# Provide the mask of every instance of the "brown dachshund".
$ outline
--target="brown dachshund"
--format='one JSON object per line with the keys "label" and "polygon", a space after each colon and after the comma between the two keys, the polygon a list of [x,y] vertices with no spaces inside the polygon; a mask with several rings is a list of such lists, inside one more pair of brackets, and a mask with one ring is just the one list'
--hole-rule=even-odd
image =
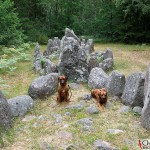
{"label": "brown dachshund", "polygon": [[58,92],[57,101],[58,103],[65,102],[70,102],[69,93],[69,85],[67,83],[67,79],[69,79],[65,76],[59,76],[58,79],[59,84],[58,87]]}
{"label": "brown dachshund", "polygon": [[101,111],[104,110],[104,106],[106,105],[108,99],[107,96],[107,92],[105,88],[101,88],[103,89],[94,89],[91,91],[91,95],[96,101]]}

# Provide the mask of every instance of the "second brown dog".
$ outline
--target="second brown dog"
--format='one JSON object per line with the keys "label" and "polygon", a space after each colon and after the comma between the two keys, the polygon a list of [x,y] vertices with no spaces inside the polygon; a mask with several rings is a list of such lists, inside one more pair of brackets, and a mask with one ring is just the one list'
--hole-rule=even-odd
{"label": "second brown dog", "polygon": [[70,101],[69,94],[69,85],[67,83],[68,78],[65,76],[59,76],[58,79],[59,84],[58,87],[58,92],[57,101],[58,103],[65,102],[69,102]]}
{"label": "second brown dog", "polygon": [[91,91],[91,95],[96,101],[101,111],[105,110],[104,109],[105,104],[106,105],[108,99],[107,96],[107,92],[105,88],[101,88],[103,89],[94,89]]}

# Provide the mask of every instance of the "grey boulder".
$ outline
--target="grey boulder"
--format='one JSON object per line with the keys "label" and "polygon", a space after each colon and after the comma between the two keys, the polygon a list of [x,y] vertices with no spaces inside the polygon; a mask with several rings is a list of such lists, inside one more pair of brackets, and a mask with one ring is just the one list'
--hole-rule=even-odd
{"label": "grey boulder", "polygon": [[92,105],[87,108],[86,109],[86,113],[91,114],[98,114],[99,113],[99,109],[96,107],[94,106],[96,105]]}
{"label": "grey boulder", "polygon": [[103,52],[103,58],[104,60],[108,58],[112,58],[113,60],[113,53],[112,52],[108,47],[105,52],[104,54]]}
{"label": "grey boulder", "polygon": [[108,79],[108,75],[100,68],[96,67],[92,69],[89,76],[88,82],[88,86],[91,88],[106,88],[107,87]]}
{"label": "grey boulder", "polygon": [[112,58],[108,58],[104,60],[100,63],[99,62],[99,67],[103,69],[105,71],[107,71],[113,68],[114,64],[114,62]]}
{"label": "grey boulder", "polygon": [[44,67],[45,76],[47,74],[48,74],[52,73],[57,72],[57,68],[55,64],[49,60],[47,59],[45,59],[43,67]]}
{"label": "grey boulder", "polygon": [[65,36],[68,37],[72,37],[78,41],[79,43],[80,41],[80,39],[75,35],[74,31],[68,28],[65,28]]}
{"label": "grey boulder", "polygon": [[111,143],[109,143],[100,139],[95,141],[94,140],[94,144],[95,150],[119,150],[116,148],[111,146]]}
{"label": "grey boulder", "polygon": [[97,56],[93,55],[92,54],[88,62],[88,68],[89,74],[90,72],[92,69],[92,68],[99,67],[99,62],[97,58]]}
{"label": "grey boulder", "polygon": [[32,82],[28,90],[29,95],[34,99],[42,99],[46,98],[46,97],[51,95],[55,92],[58,82],[58,74],[56,73],[52,73],[48,74],[49,75],[39,77]]}
{"label": "grey boulder", "polygon": [[94,50],[93,39],[88,39],[85,46],[85,50],[86,54],[88,54],[94,52]]}
{"label": "grey boulder", "polygon": [[14,117],[20,116],[24,116],[26,112],[32,108],[34,104],[33,101],[33,100],[30,96],[26,95],[21,95],[23,96],[18,96],[14,98],[9,99],[8,102],[10,108]]}
{"label": "grey boulder", "polygon": [[124,90],[125,84],[125,76],[123,74],[116,72],[118,71],[113,71],[110,77],[109,76],[109,81],[107,87],[108,93],[113,96],[121,96]]}
{"label": "grey boulder", "polygon": [[126,105],[128,105],[132,107],[138,106],[143,107],[144,91],[144,87],[145,75],[143,73],[137,72],[129,76],[126,80],[126,82],[124,90],[122,97],[122,102]]}
{"label": "grey boulder", "polygon": [[141,121],[142,126],[147,129],[150,130],[150,65],[149,63],[148,68],[146,74],[146,76],[144,86],[144,97],[145,95],[144,100],[144,106],[142,110]]}
{"label": "grey boulder", "polygon": [[0,92],[0,127],[2,127],[2,129],[6,129],[11,127],[12,125],[12,114],[11,110],[7,101],[4,97],[1,91]]}

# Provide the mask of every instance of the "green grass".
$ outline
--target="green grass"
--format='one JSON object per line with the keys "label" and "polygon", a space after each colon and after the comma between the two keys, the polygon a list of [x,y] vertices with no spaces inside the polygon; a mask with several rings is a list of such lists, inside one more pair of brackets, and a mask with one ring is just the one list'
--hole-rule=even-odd
{"label": "green grass", "polygon": [[[118,110],[123,105],[119,102],[112,102],[112,106],[104,112],[94,115],[90,115],[85,113],[85,109],[92,104],[95,105],[95,104],[92,100],[85,104],[84,109],[80,110],[69,110],[65,108],[68,104],[63,104],[59,107],[56,102],[57,92],[55,94],[48,98],[44,100],[37,100],[34,108],[30,110],[27,114],[27,116],[34,116],[34,119],[26,122],[22,121],[23,118],[16,118],[13,129],[8,133],[3,133],[3,138],[0,139],[1,146],[4,144],[3,150],[14,150],[18,149],[29,150],[33,149],[38,150],[42,149],[40,144],[43,142],[49,143],[53,147],[59,150],[64,149],[65,146],[73,143],[78,146],[82,150],[89,150],[93,149],[93,142],[98,139],[101,139],[108,142],[122,150],[137,150],[137,140],[139,139],[150,138],[150,132],[142,128],[140,124],[140,116],[132,112],[132,111],[126,114],[120,114]],[[126,75],[126,77],[136,71],[146,72],[147,65],[149,64],[150,52],[150,45],[136,45],[114,44],[109,43],[107,44],[95,44],[95,51],[105,51],[107,47],[113,51],[114,59],[115,64],[114,69]],[[26,62],[18,62],[16,71],[10,74],[11,73],[0,74],[0,78],[7,81],[5,82],[11,87],[0,87],[0,91],[1,90],[5,91],[7,98],[11,98],[19,95],[28,94],[28,88],[31,83],[38,75],[32,70],[33,60]],[[71,101],[69,105],[75,104],[80,102],[81,97],[85,94],[90,93],[90,90],[87,84],[83,83],[80,88],[72,90],[72,96]],[[93,132],[89,131],[85,132],[82,131],[82,126],[76,124],[77,119],[78,120],[82,118],[92,118],[94,131]],[[64,130],[73,133],[73,138],[68,140],[60,139],[58,138],[57,133]],[[117,135],[109,134],[105,131],[110,128],[118,128],[126,132]],[[60,123],[55,123],[55,118],[51,115],[60,113],[64,120]],[[125,142],[126,139],[133,141],[134,145],[127,145]],[[33,57],[34,48],[33,48],[28,51]],[[64,116],[65,112],[70,112],[72,116]],[[45,45],[41,45],[41,49],[43,52],[46,48]],[[38,117],[42,115],[44,119],[39,121]]]}

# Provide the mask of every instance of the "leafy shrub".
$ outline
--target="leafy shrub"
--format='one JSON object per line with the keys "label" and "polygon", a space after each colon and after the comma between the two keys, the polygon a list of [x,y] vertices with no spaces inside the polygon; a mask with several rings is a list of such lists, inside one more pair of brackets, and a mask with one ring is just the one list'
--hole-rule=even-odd
{"label": "leafy shrub", "polygon": [[18,56],[19,60],[25,61],[29,61],[31,58],[32,57],[28,54],[24,53],[20,53],[19,58]]}
{"label": "leafy shrub", "polygon": [[[12,70],[12,68],[11,67],[14,66],[17,63],[18,58],[10,58],[10,59],[0,59],[0,71],[5,72],[5,71]],[[13,69],[13,70],[15,70]]]}
{"label": "leafy shrub", "polygon": [[25,43],[20,46],[22,47],[14,48],[3,47],[2,50],[2,54],[4,55],[1,55],[0,64],[0,71],[4,72],[8,72],[9,73],[13,72],[17,69],[16,64],[19,61],[30,61],[31,59],[31,58],[30,54],[25,53],[25,50],[27,50],[31,47],[30,46],[28,43]]}
{"label": "leafy shrub", "polygon": [[10,87],[6,82],[7,81],[3,80],[0,76],[0,90],[1,88]]}
{"label": "leafy shrub", "polygon": [[45,60],[45,58],[43,56],[41,57],[37,60],[41,60],[40,61],[42,68],[44,68]]}
{"label": "leafy shrub", "polygon": [[37,41],[41,44],[47,44],[48,38],[48,36],[44,34],[40,34],[38,37]]}
{"label": "leafy shrub", "polygon": [[29,50],[30,48],[30,44],[28,43],[24,43],[21,45],[21,49],[22,48],[26,50]]}
{"label": "leafy shrub", "polygon": [[103,60],[103,56],[98,56],[97,58],[99,63],[101,63]]}

